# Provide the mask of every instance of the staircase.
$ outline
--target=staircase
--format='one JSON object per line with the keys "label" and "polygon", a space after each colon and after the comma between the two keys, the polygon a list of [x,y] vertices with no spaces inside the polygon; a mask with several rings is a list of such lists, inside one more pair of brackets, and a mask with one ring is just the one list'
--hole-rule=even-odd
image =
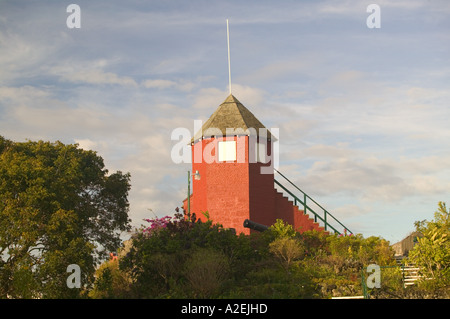
{"label": "staircase", "polygon": [[275,193],[275,204],[276,218],[279,218],[292,225],[301,232],[312,230],[316,230],[322,232],[326,232],[324,227],[320,226],[318,222],[317,222],[302,210],[300,210],[298,206],[281,192],[277,191],[277,189],[274,189]]}
{"label": "staircase", "polygon": [[413,264],[405,264],[404,261],[405,257],[403,256],[395,256],[396,261],[398,266],[401,267],[402,277],[403,284],[404,288],[411,286],[415,284],[417,280],[418,280],[424,277],[419,274],[420,268],[416,266]]}
{"label": "staircase", "polygon": [[[332,231],[339,235],[343,233],[346,234],[354,234],[330,213],[313,199],[299,188],[280,172],[275,169],[274,170],[281,178],[282,183],[276,179],[274,179],[275,184],[288,194],[293,199],[288,201],[294,210],[294,217],[298,223],[304,224],[306,231],[309,228],[313,228],[318,230],[327,232]],[[276,198],[283,196],[283,192],[277,192]],[[310,213],[313,218],[310,218]],[[299,208],[303,208],[303,211]]]}
{"label": "staircase", "polygon": [[422,278],[424,276],[419,275],[420,268],[413,265],[406,265],[408,266],[403,266],[401,267],[402,271],[403,284],[405,288],[408,286],[414,285],[416,281]]}

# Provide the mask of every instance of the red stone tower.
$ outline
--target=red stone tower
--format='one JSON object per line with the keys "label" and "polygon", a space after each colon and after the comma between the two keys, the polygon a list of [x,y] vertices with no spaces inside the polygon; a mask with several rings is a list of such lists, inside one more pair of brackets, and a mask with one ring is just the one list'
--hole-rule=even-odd
{"label": "red stone tower", "polygon": [[[285,197],[275,189],[273,164],[274,160],[273,143],[275,138],[255,116],[232,95],[231,93],[212,115],[204,124],[191,141],[192,155],[192,173],[198,172],[199,179],[193,179],[193,193],[190,199],[190,213],[195,213],[198,218],[205,219],[202,213],[207,211],[211,220],[215,223],[220,223],[226,228],[234,228],[238,234],[242,232],[246,234],[250,233],[250,229],[242,227],[245,219],[269,226],[280,218],[291,224],[300,231],[312,229],[322,229]],[[186,210],[187,204],[187,198],[183,204]]]}

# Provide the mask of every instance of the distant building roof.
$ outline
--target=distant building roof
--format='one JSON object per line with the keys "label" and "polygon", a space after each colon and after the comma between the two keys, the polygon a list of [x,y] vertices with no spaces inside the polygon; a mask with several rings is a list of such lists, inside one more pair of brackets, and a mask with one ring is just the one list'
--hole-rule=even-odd
{"label": "distant building roof", "polygon": [[203,125],[201,130],[196,133],[191,141],[194,142],[204,137],[208,137],[222,135],[220,136],[241,135],[254,135],[264,137],[271,138],[271,133],[237,98],[230,94]]}
{"label": "distant building roof", "polygon": [[395,252],[395,255],[400,256],[406,256],[408,255],[410,250],[412,250],[414,246],[417,242],[417,239],[423,237],[423,234],[419,232],[415,231],[416,232],[413,232],[407,236],[402,240],[392,245],[391,245]]}

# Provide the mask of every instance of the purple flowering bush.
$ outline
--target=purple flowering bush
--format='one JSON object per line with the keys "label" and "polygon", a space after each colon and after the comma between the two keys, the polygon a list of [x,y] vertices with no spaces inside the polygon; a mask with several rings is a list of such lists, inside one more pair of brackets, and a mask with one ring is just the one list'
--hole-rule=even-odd
{"label": "purple flowering bush", "polygon": [[161,218],[147,219],[143,220],[151,224],[149,225],[151,226],[143,227],[142,229],[142,233],[147,236],[151,236],[156,233],[160,230],[166,228],[168,224],[172,221],[173,217],[169,216],[165,216]]}

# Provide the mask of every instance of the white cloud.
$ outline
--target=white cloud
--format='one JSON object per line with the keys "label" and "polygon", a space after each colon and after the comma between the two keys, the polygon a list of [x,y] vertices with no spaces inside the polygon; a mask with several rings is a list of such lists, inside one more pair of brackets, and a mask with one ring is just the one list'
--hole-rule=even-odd
{"label": "white cloud", "polygon": [[179,82],[170,80],[158,79],[150,79],[143,81],[141,85],[146,88],[153,89],[157,89],[162,90],[172,88],[185,92],[191,92],[196,86],[196,84],[192,82],[188,81],[181,81]]}
{"label": "white cloud", "polygon": [[322,57],[312,53],[309,51],[304,52],[300,52],[289,58],[281,60],[275,59],[275,63],[273,60],[262,66],[243,74],[239,74],[237,77],[238,83],[248,83],[259,84],[263,82],[273,83],[282,78],[290,77],[294,80],[302,76],[312,76],[316,74],[318,65],[323,62]]}
{"label": "white cloud", "polygon": [[309,147],[300,151],[303,157],[321,158],[325,157],[326,158],[348,158],[354,157],[359,153],[357,150],[351,149],[344,143],[339,143],[336,145],[332,145],[316,144]]}
{"label": "white cloud", "polygon": [[[304,170],[306,175],[297,177],[298,185],[306,185],[315,193],[328,196],[342,193],[360,200],[389,202],[402,200],[412,196],[420,197],[425,196],[443,195],[450,187],[450,183],[446,178],[450,170],[444,163],[450,161],[450,156],[441,158],[431,157],[423,157],[412,159],[400,159],[378,158],[369,154],[349,152],[344,148],[342,152],[338,152],[338,148],[323,148],[318,154],[322,159],[315,159],[312,165]],[[327,154],[328,149],[328,157],[324,158]],[[313,153],[318,151],[313,149]]]}
{"label": "white cloud", "polygon": [[340,206],[333,209],[333,216],[338,217],[339,217],[338,220],[343,218],[347,218],[357,216],[365,215],[369,213],[370,209],[367,207],[363,207],[362,205],[350,204],[346,204],[341,206]]}
{"label": "white cloud", "polygon": [[101,70],[79,70],[77,71],[67,72],[63,73],[60,77],[62,81],[66,81],[74,83],[83,83],[99,85],[109,84],[114,85],[119,85],[137,87],[137,83],[133,78],[126,76],[120,76],[114,73],[110,72],[105,72]]}
{"label": "white cloud", "polygon": [[86,150],[90,150],[98,152],[101,154],[104,154],[109,152],[111,147],[110,145],[111,144],[106,141],[94,141],[88,138],[83,139],[79,139],[75,138],[73,143],[79,144],[78,148],[80,148]]}
{"label": "white cloud", "polygon": [[210,114],[202,114],[205,116],[209,117],[216,109],[225,99],[229,93],[227,91],[215,88],[201,88],[194,97],[193,107],[199,109],[210,110]]}
{"label": "white cloud", "polygon": [[46,90],[41,89],[28,85],[18,87],[10,87],[4,86],[0,87],[0,99],[3,103],[7,103],[11,101],[21,105],[25,105],[34,101],[37,99],[48,98],[52,94]]}
{"label": "white cloud", "polygon": [[[40,42],[39,39],[17,31],[13,29],[16,21],[12,21],[8,19],[4,18],[4,21],[0,21],[0,84],[8,85],[24,78],[31,78],[40,76],[43,71],[41,67],[47,63],[54,55],[60,46],[65,44],[66,38],[59,38],[54,41],[44,41],[45,43]],[[0,19],[4,13],[0,12]]]}
{"label": "white cloud", "polygon": [[164,89],[176,86],[176,82],[168,80],[146,80],[141,84],[146,88],[151,88]]}

